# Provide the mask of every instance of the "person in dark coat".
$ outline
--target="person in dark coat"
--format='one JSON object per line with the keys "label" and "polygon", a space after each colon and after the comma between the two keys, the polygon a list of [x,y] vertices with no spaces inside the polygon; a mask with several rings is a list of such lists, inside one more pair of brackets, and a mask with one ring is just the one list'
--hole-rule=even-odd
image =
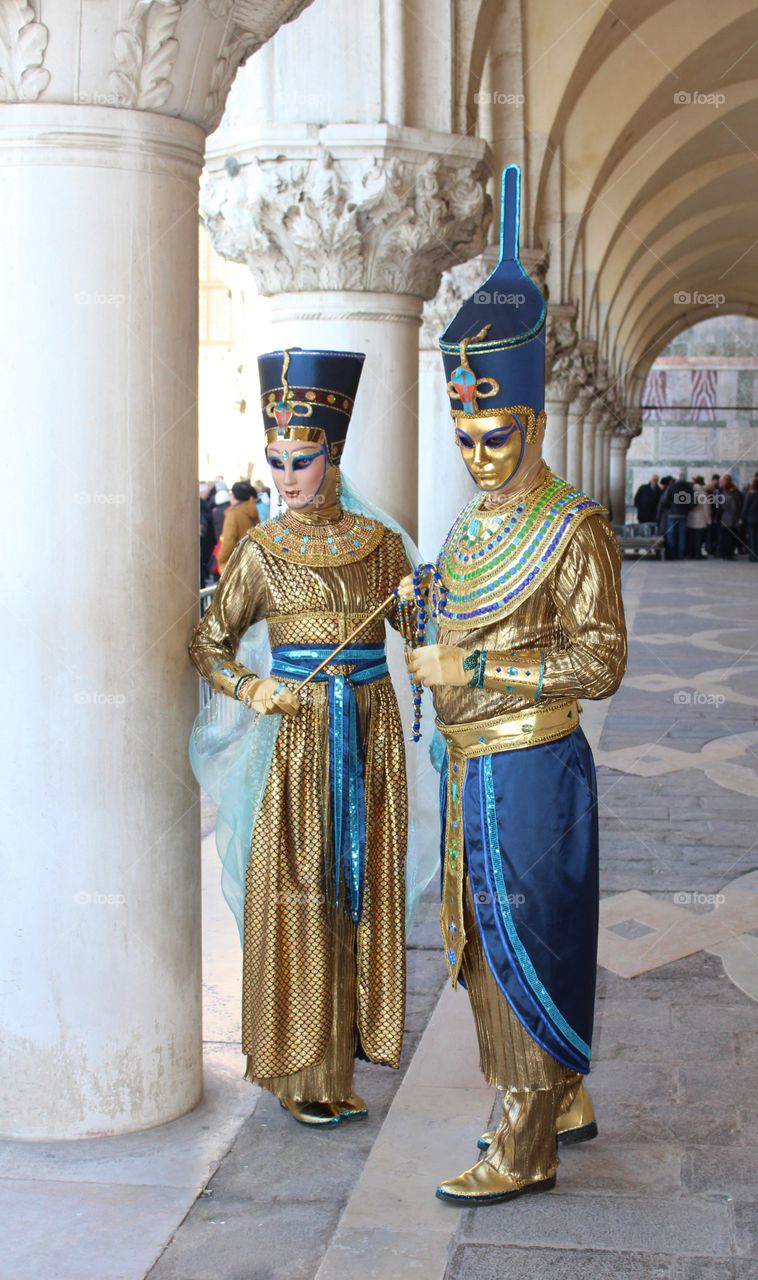
{"label": "person in dark coat", "polygon": [[758,475],[753,480],[747,492],[742,512],[742,520],[745,526],[746,534],[749,550],[749,558],[751,563],[758,563]]}
{"label": "person in dark coat", "polygon": [[646,484],[640,485],[634,497],[634,503],[639,523],[656,523],[659,503],[662,491],[658,481],[658,475],[652,475],[650,481]]}
{"label": "person in dark coat", "polygon": [[678,479],[668,486],[661,500],[659,512],[665,512],[666,517],[665,532],[670,559],[684,559],[686,555],[686,537],[687,517],[694,503],[694,494],[693,485],[687,480],[684,472],[680,472]]}
{"label": "person in dark coat", "polygon": [[727,474],[721,477],[719,485],[722,500],[721,507],[719,553],[722,560],[733,560],[737,549],[738,537],[738,528],[741,516],[743,502],[742,495],[734,483],[731,475]]}

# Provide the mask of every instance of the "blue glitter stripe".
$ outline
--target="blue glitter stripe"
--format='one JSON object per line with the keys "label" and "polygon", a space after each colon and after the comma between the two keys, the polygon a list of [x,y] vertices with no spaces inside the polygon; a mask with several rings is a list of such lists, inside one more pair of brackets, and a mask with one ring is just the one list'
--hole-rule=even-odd
{"label": "blue glitter stripe", "polygon": [[[361,922],[365,875],[365,788],[362,746],[358,730],[358,715],[353,686],[371,683],[389,676],[384,645],[356,645],[342,650],[334,662],[353,666],[349,674],[319,672],[314,681],[328,684],[330,781],[335,871],[334,901],[339,906],[343,879],[351,916],[356,923]],[[294,679],[304,679],[334,650],[326,646],[278,646],[273,649],[272,675]]]}
{"label": "blue glitter stripe", "polygon": [[524,974],[538,1000],[554,1025],[576,1049],[589,1060],[591,1056],[591,1049],[571,1027],[557,1008],[538,976],[531,960],[516,930],[511,914],[507,890],[504,879],[497,827],[496,805],[492,772],[492,757],[488,755],[482,758],[482,772],[485,790],[486,838],[488,856],[497,888],[498,907],[510,941],[518,957]]}
{"label": "blue glitter stripe", "polygon": [[541,650],[540,670],[535,700],[535,705],[538,703],[541,695],[544,675],[545,667],[545,651]]}

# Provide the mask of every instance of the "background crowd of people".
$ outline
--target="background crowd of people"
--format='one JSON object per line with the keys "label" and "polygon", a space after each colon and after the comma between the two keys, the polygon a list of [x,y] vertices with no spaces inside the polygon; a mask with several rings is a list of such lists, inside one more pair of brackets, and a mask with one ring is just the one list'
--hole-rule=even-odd
{"label": "background crowd of people", "polygon": [[218,579],[237,542],[255,525],[267,519],[270,514],[270,489],[260,479],[252,483],[246,479],[241,479],[228,488],[223,476],[217,476],[213,482],[199,482],[200,547],[199,552],[200,585],[205,586],[214,584]]}
{"label": "background crowd of people", "polygon": [[713,474],[708,484],[701,475],[689,480],[683,471],[677,477],[652,475],[649,482],[640,486],[633,498],[639,524],[654,524],[664,539],[664,559],[698,559],[717,556],[725,560],[734,560],[744,554],[750,562],[758,563],[758,471],[748,486],[740,490],[730,474]]}

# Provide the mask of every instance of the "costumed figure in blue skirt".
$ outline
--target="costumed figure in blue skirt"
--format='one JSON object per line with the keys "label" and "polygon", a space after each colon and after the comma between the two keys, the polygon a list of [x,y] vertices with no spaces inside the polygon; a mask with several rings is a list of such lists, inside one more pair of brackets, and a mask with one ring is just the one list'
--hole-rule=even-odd
{"label": "costumed figure in blue skirt", "polygon": [[433,691],[438,727],[447,748],[440,795],[443,819],[441,928],[452,983],[462,979],[470,998],[478,1035],[482,1069],[489,1083],[504,1090],[504,1110],[498,1128],[479,1139],[484,1156],[470,1169],[438,1186],[437,1196],[458,1202],[489,1203],[555,1185],[557,1143],[590,1139],[598,1130],[583,1078],[590,1069],[598,924],[598,836],[596,782],[591,751],[579,723],[579,698],[603,699],[617,690],[626,665],[626,637],[620,589],[620,557],[604,507],[551,472],[541,455],[545,428],[545,299],[518,262],[519,169],[511,165],[503,172],[500,262],[478,292],[461,307],[440,341],[458,450],[480,490],[454,523],[428,581],[425,598],[438,626],[438,643],[415,649],[409,661],[413,678]]}

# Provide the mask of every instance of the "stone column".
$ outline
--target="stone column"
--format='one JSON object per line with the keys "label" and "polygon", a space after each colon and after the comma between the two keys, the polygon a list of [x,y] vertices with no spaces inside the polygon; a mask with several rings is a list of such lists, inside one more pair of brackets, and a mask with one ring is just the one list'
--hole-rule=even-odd
{"label": "stone column", "polygon": [[593,393],[591,386],[583,385],[578,388],[568,410],[567,431],[566,466],[565,480],[580,489],[582,482],[584,428],[585,420],[592,401]]}
{"label": "stone column", "polygon": [[582,444],[582,476],[581,487],[584,492],[591,496],[592,487],[594,476],[594,466],[596,431],[599,411],[598,402],[593,402],[585,417]]}
{"label": "stone column", "polygon": [[623,524],[626,520],[626,455],[631,440],[625,432],[616,431],[612,436],[610,442],[610,465],[609,488],[611,519],[615,524]]}
{"label": "stone column", "polygon": [[423,301],[436,295],[442,271],[483,244],[490,212],[482,141],[427,132],[389,125],[267,125],[262,135],[230,138],[210,155],[201,201],[205,220],[218,253],[249,266],[262,293],[275,299],[272,313],[279,345],[308,345],[364,351],[367,357],[344,461],[346,470],[368,497],[417,535],[419,326]]}
{"label": "stone column", "polygon": [[[4,819],[8,858],[0,915],[2,1000],[0,1133],[23,1138],[63,1138],[120,1133],[166,1122],[194,1107],[201,1095],[199,814],[197,794],[187,763],[187,736],[197,705],[197,679],[187,660],[186,641],[197,611],[196,373],[197,369],[197,188],[206,131],[217,119],[239,60],[303,5],[273,0],[257,6],[260,29],[246,30],[235,5],[100,1],[96,22],[80,25],[79,5],[49,0],[40,23],[36,4],[6,5],[0,36],[0,235],[6,247],[2,333],[6,467],[14,479],[5,496],[6,519],[17,534],[4,643],[6,733],[0,767],[15,791]],[[45,510],[30,530],[30,503]]]}
{"label": "stone column", "polygon": [[604,408],[597,421],[594,457],[593,480],[590,494],[605,505],[607,488],[606,473],[606,460],[607,436],[610,429],[608,408]]}
{"label": "stone column", "polygon": [[583,372],[575,353],[577,338],[575,325],[576,309],[572,304],[550,304],[548,311],[546,341],[546,377],[545,406],[547,421],[544,448],[545,457],[552,470],[561,477],[565,477],[567,468],[567,441],[569,405],[581,381]]}

